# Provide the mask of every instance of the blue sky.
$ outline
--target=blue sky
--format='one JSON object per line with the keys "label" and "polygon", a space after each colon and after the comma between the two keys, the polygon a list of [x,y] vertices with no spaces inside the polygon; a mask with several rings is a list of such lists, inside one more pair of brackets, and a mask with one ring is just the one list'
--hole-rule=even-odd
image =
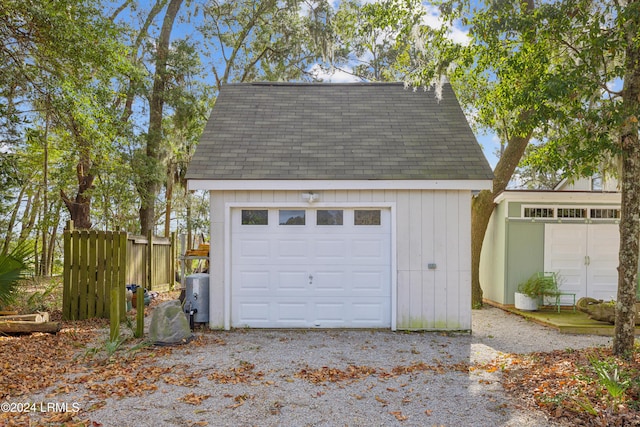
{"label": "blue sky", "polygon": [[[487,130],[475,132],[476,138],[481,146],[490,166],[494,169],[498,161],[496,154],[499,150],[500,146],[500,142],[498,136],[494,133]],[[325,81],[338,82],[358,82],[362,81],[349,73],[349,69],[343,67],[343,70],[336,70],[331,74],[318,70],[317,77]],[[444,24],[440,17],[439,9],[425,2],[423,3],[426,13],[423,19],[422,23],[435,28],[441,28]],[[467,29],[458,24],[449,27],[449,37],[457,43],[464,45],[468,44],[470,40]],[[378,0],[362,0],[362,3],[372,3]]]}
{"label": "blue sky", "polygon": [[[489,133],[476,132],[476,138],[483,149],[484,153],[492,168],[494,168],[498,160],[495,154],[499,149],[499,140],[495,134]],[[183,19],[184,15],[182,13],[173,30],[172,39],[177,39],[187,37],[197,39],[202,37],[195,27],[202,16],[193,17],[188,23]],[[346,66],[341,70],[335,70],[331,75],[317,68],[317,77],[328,82],[360,82],[361,80],[348,73],[350,67]],[[426,3],[424,3],[426,13],[422,23],[439,29],[443,24],[439,12],[437,8]],[[468,31],[460,25],[455,25],[449,28],[449,34],[451,39],[460,44],[465,44],[469,42]],[[143,16],[150,7],[149,0],[143,0],[138,3]],[[362,0],[362,3],[372,3],[378,0]],[[130,14],[128,17],[121,16],[122,18],[135,20]],[[340,0],[335,0],[333,4],[336,8]],[[212,80],[208,83],[213,83],[213,75],[206,78]],[[207,62],[211,62],[210,58]]]}

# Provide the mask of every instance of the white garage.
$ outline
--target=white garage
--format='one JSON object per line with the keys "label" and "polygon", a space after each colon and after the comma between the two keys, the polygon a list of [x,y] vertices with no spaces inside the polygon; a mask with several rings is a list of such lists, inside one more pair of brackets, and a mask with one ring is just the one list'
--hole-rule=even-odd
{"label": "white garage", "polygon": [[365,209],[237,208],[232,210],[231,245],[231,327],[391,327],[391,264],[390,209]]}
{"label": "white garage", "polygon": [[406,91],[403,84],[314,84],[260,83],[223,86],[187,173],[189,189],[209,191],[211,212],[209,327],[214,328],[373,328],[421,330],[471,330],[470,220],[472,191],[491,188],[492,173],[448,83],[442,89],[442,99],[438,100],[433,91]]}

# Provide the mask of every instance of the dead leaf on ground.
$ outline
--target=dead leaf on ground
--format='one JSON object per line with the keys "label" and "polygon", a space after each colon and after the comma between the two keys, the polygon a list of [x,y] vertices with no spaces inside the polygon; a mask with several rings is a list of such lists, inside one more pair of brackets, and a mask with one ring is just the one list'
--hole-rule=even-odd
{"label": "dead leaf on ground", "polygon": [[207,394],[203,394],[199,395],[194,393],[190,393],[179,399],[179,400],[192,405],[199,405],[205,400],[211,397],[211,395]]}
{"label": "dead leaf on ground", "polygon": [[409,418],[407,416],[403,415],[401,411],[393,411],[389,413],[393,415],[399,421],[405,421]]}
{"label": "dead leaf on ground", "polygon": [[383,399],[376,395],[375,398],[375,400],[382,404],[383,406],[387,406],[389,402],[388,401]]}

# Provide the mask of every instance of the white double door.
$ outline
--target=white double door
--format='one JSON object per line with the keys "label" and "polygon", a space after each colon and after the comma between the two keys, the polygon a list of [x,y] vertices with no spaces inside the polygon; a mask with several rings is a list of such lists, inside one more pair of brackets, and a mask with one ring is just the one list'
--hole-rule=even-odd
{"label": "white double door", "polygon": [[576,300],[582,297],[588,297],[605,300],[617,299],[619,235],[618,225],[614,224],[545,224],[544,270],[560,273],[560,291],[576,293]]}

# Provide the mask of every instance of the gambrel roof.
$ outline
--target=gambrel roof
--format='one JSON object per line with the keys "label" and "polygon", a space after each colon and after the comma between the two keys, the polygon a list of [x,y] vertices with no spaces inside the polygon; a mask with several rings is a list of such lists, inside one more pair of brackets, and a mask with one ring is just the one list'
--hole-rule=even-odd
{"label": "gambrel roof", "polygon": [[469,126],[450,85],[444,84],[441,100],[437,100],[433,91],[405,89],[402,83],[368,83],[356,84],[253,83],[227,85],[222,87],[187,173],[188,180],[491,180],[494,175]]}

